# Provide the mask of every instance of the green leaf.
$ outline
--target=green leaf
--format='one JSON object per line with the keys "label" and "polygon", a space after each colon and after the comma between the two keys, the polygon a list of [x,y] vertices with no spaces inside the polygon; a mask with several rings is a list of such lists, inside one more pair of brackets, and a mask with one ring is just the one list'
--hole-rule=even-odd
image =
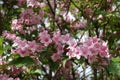
{"label": "green leaf", "polygon": [[14,65],[18,67],[23,66],[30,66],[34,64],[34,60],[28,56],[26,57],[19,57],[10,62],[9,65]]}
{"label": "green leaf", "polygon": [[49,63],[50,69],[54,71],[58,69],[59,68],[59,64],[56,62],[51,61],[53,60],[49,60]]}
{"label": "green leaf", "polygon": [[117,58],[112,58],[112,61],[116,63],[119,63],[120,65],[120,57],[115,57]]}
{"label": "green leaf", "polygon": [[4,48],[4,51],[10,50],[11,48],[11,46],[10,45],[6,45],[2,48]]}
{"label": "green leaf", "polygon": [[0,54],[2,54],[4,50],[3,49],[3,45],[2,47],[4,38],[1,36],[0,37]]}
{"label": "green leaf", "polygon": [[30,72],[33,74],[41,74],[43,72],[39,69],[34,70]]}
{"label": "green leaf", "polygon": [[109,72],[111,72],[113,74],[119,75],[117,76],[120,77],[120,57],[115,57],[117,58],[112,58],[112,59],[109,66],[108,67]]}

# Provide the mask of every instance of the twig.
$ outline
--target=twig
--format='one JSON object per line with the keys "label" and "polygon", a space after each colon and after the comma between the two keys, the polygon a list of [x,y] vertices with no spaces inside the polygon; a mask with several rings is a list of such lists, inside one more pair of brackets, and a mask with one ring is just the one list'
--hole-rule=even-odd
{"label": "twig", "polygon": [[79,42],[81,40],[85,33],[85,31],[84,31],[79,39]]}
{"label": "twig", "polygon": [[55,13],[49,1],[50,0],[47,0],[48,5],[53,15],[55,16]]}
{"label": "twig", "polygon": [[75,73],[74,67],[72,65],[72,75],[74,80],[76,80]]}
{"label": "twig", "polygon": [[57,8],[56,0],[54,0],[54,11],[53,9],[49,1],[50,0],[47,0],[48,5],[53,15],[54,19],[54,20],[56,23],[61,33],[62,33],[62,28],[58,25],[56,19],[55,21],[56,13],[56,6]]}
{"label": "twig", "polygon": [[84,12],[71,0],[70,0],[74,6],[82,12]]}
{"label": "twig", "polygon": [[94,80],[97,80],[97,69],[95,68],[93,68]]}
{"label": "twig", "polygon": [[66,17],[68,15],[70,8],[70,6],[71,2],[69,0],[69,4],[67,8]]}

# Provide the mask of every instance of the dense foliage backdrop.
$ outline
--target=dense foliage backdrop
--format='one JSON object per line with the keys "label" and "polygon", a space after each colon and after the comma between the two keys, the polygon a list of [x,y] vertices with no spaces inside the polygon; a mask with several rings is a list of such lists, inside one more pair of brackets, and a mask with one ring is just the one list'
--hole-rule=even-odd
{"label": "dense foliage backdrop", "polygon": [[0,80],[120,80],[120,0],[0,0]]}

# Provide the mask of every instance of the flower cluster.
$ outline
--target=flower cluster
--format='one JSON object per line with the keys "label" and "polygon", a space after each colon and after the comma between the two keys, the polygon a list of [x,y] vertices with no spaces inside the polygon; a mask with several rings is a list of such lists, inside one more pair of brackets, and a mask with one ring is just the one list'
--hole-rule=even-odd
{"label": "flower cluster", "polygon": [[80,59],[81,56],[87,59],[88,59],[89,63],[91,63],[97,60],[98,55],[99,56],[103,58],[103,57],[108,58],[110,57],[109,52],[107,45],[108,44],[104,41],[99,39],[100,38],[94,37],[90,37],[90,38],[81,44],[80,45],[76,45],[74,41],[74,44],[71,46],[70,44],[68,48],[69,50],[67,53],[67,55],[70,57],[68,58],[77,57],[75,58]]}
{"label": "flower cluster", "polygon": [[[103,58],[109,58],[109,53],[108,49],[107,44],[106,42],[96,37],[91,37],[87,40],[84,42],[80,42],[78,41],[73,37],[69,34],[68,33],[66,34],[61,34],[59,30],[54,32],[52,36],[51,35],[47,30],[43,29],[39,34],[38,38],[39,42],[39,43],[34,42],[36,41],[31,41],[23,40],[18,37],[15,37],[15,35],[5,32],[4,31],[4,36],[6,36],[6,38],[13,40],[13,43],[14,41],[13,47],[17,47],[16,49],[12,49],[12,53],[17,53],[21,56],[23,57],[27,55],[32,55],[36,52],[37,52],[41,51],[43,47],[47,47],[52,44],[54,44],[56,49],[56,53],[55,51],[54,53],[51,57],[53,61],[56,61],[61,59],[64,52],[65,52],[68,57],[70,58],[74,58],[74,57],[78,59],[82,58],[80,57],[85,57],[83,58],[88,59],[89,63],[91,63],[95,61],[96,61],[99,56]],[[64,47],[67,46],[69,47]]]}
{"label": "flower cluster", "polygon": [[[61,57],[61,56],[60,54],[58,58],[58,53],[59,54],[65,52],[66,52],[66,53],[69,57],[70,58],[77,57],[75,58],[80,59],[80,57],[85,57],[83,58],[88,59],[88,62],[91,63],[99,59],[97,59],[98,57],[105,58],[110,58],[110,56],[107,44],[106,42],[96,37],[91,37],[87,40],[84,42],[80,42],[75,39],[71,36],[69,34],[61,35],[59,31],[56,32],[54,32],[53,37],[52,39],[56,46],[57,52],[56,54],[53,54],[52,59],[54,59],[55,62],[57,60],[55,59],[60,59]],[[66,45],[68,46],[66,50],[65,49],[65,45]],[[57,57],[53,57],[56,56],[57,56]]]}
{"label": "flower cluster", "polygon": [[[23,24],[30,25],[37,24],[41,22],[42,20],[43,13],[42,15],[41,12],[37,15],[34,13],[33,9],[29,8],[31,9],[27,9],[20,14],[20,20],[23,20],[21,21],[25,23]],[[39,16],[39,14],[40,14],[40,15]]]}
{"label": "flower cluster", "polygon": [[42,45],[38,43],[37,43],[34,41],[30,41],[22,40],[19,38],[17,38],[14,42],[13,47],[17,47],[16,46],[18,47],[16,49],[12,49],[12,53],[18,53],[20,56],[25,57],[23,56],[33,55],[37,52],[40,52],[42,48]]}
{"label": "flower cluster", "polygon": [[0,80],[21,80],[19,78],[15,78],[9,77],[5,74],[0,74]]}
{"label": "flower cluster", "polygon": [[17,19],[13,19],[15,20],[12,20],[12,25],[11,23],[12,29],[13,31],[18,30],[20,32],[24,31],[23,30],[23,27],[21,22]]}
{"label": "flower cluster", "polygon": [[13,31],[17,31],[23,34],[25,33],[29,33],[37,29],[37,25],[41,23],[42,21],[43,23],[43,18],[44,12],[40,11],[39,10],[38,14],[35,13],[32,8],[29,8],[25,10],[20,14],[20,18],[18,19],[13,19],[12,21],[12,25],[11,23],[12,29]]}
{"label": "flower cluster", "polygon": [[16,37],[16,35],[14,34],[12,34],[6,31],[3,33],[3,37],[4,35],[7,39],[12,40],[13,40],[13,46],[12,44],[13,49],[12,50],[11,49],[12,53],[16,53],[20,55],[22,57],[30,55],[34,55],[36,52],[40,52],[42,48],[42,45],[39,43],[34,42],[36,41],[28,41],[24,39],[23,41],[20,37]]}

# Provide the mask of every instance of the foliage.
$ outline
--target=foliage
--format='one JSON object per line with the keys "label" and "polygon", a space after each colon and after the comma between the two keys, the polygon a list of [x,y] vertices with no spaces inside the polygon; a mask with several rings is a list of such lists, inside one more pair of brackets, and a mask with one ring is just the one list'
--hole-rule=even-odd
{"label": "foliage", "polygon": [[119,59],[120,53],[120,13],[120,5],[119,0],[6,0],[8,1],[2,0],[0,4],[0,62],[0,76],[1,80],[80,80],[110,80],[120,80],[120,57]]}

